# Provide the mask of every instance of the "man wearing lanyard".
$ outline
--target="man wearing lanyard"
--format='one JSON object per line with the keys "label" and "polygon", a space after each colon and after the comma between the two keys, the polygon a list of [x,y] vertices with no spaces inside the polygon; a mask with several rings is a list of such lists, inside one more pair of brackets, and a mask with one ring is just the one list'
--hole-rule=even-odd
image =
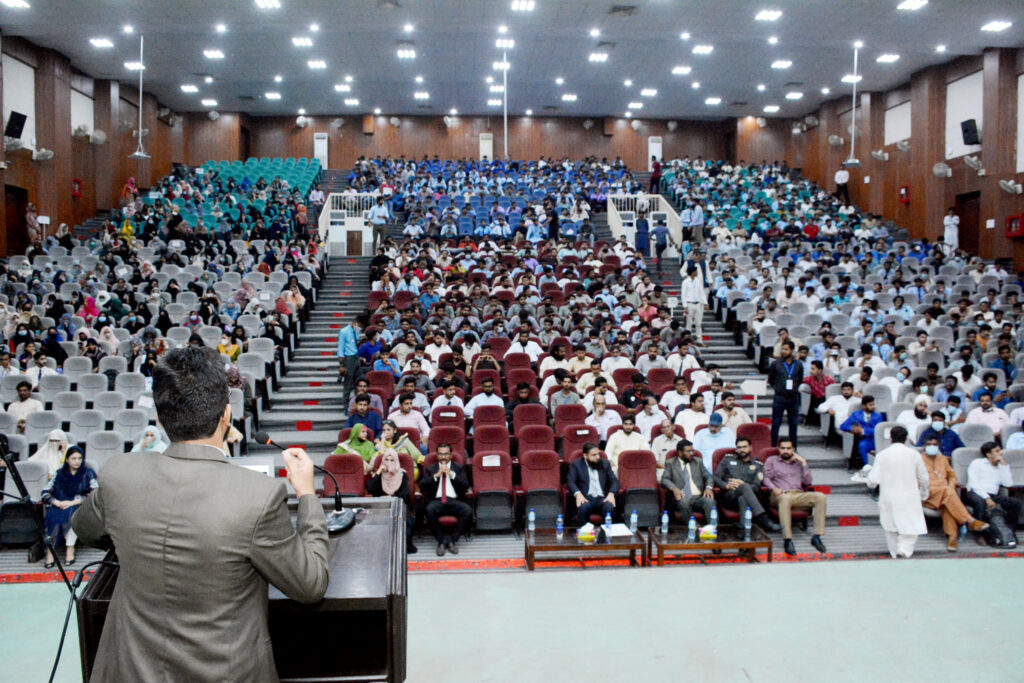
{"label": "man wearing lanyard", "polygon": [[699,271],[697,267],[691,265],[686,277],[683,281],[681,287],[681,297],[686,308],[687,326],[694,334],[698,342],[702,339],[702,320],[707,298],[706,291],[704,287],[703,279],[698,279]]}
{"label": "man wearing lanyard", "polygon": [[343,397],[342,405],[347,405],[351,394],[355,386],[360,365],[360,359],[358,355],[358,349],[361,333],[366,326],[367,322],[364,316],[358,316],[345,328],[339,334],[338,338],[337,355],[339,359],[339,381],[343,382]]}
{"label": "man wearing lanyard", "polygon": [[794,357],[794,344],[790,339],[781,343],[780,352],[781,358],[770,366],[768,374],[768,383],[774,391],[771,428],[771,444],[777,446],[783,413],[787,412],[790,438],[795,445],[797,437],[797,422],[800,405],[799,387],[803,381],[803,367]]}
{"label": "man wearing lanyard", "polygon": [[373,244],[375,250],[386,238],[386,225],[389,218],[389,212],[384,202],[386,198],[378,196],[375,204],[368,213],[367,217],[372,225],[373,233]]}

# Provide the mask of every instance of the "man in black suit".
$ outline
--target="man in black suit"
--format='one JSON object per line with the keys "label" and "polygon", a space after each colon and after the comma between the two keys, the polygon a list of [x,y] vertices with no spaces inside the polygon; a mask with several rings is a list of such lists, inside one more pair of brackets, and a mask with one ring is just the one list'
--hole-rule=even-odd
{"label": "man in black suit", "polygon": [[714,484],[712,476],[700,458],[695,458],[695,451],[691,442],[683,439],[676,446],[677,457],[668,460],[661,478],[661,485],[672,493],[675,499],[676,510],[682,522],[687,523],[694,510],[701,512],[707,520],[714,505],[713,488]]}
{"label": "man in black suit", "polygon": [[602,518],[607,514],[615,514],[615,494],[619,488],[619,482],[608,460],[601,457],[601,453],[597,445],[592,443],[584,443],[583,448],[583,457],[574,461],[570,467],[567,479],[569,491],[573,494],[577,507],[577,522],[580,527],[587,523],[591,514],[600,514]]}
{"label": "man in black suit", "polygon": [[[438,543],[436,551],[437,556],[444,556],[446,549],[454,554],[458,554],[458,538],[467,530],[472,519],[473,513],[471,506],[462,500],[469,488],[465,467],[452,461],[452,450],[450,444],[439,444],[437,448],[437,462],[426,468],[419,482],[420,491],[427,502],[425,512],[428,526]],[[454,516],[459,520],[449,538],[444,535],[438,519],[443,516]]]}

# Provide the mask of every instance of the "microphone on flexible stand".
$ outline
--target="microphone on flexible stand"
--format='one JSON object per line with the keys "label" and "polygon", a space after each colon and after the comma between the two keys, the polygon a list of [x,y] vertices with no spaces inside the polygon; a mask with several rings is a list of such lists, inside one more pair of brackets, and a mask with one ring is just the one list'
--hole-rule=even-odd
{"label": "microphone on flexible stand", "polygon": [[[313,467],[331,479],[335,487],[334,498],[334,511],[326,515],[328,532],[344,531],[355,524],[355,511],[350,508],[343,508],[340,488],[336,479],[333,474],[324,468],[314,464]],[[257,431],[253,436],[254,441],[262,445],[270,445],[284,452],[286,448],[274,442],[267,431]]]}

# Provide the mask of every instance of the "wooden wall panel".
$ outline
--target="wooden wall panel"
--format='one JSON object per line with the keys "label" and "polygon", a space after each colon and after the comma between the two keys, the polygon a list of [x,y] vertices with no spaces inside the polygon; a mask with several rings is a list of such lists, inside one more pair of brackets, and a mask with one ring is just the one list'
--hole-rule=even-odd
{"label": "wooden wall panel", "polygon": [[[233,113],[222,113],[216,121],[211,121],[206,112],[195,112],[184,115],[184,163],[195,166],[201,165],[208,160],[234,160],[240,158],[241,146],[241,115]],[[310,145],[310,153],[305,156],[311,155],[312,145]]]}
{"label": "wooden wall panel", "polygon": [[755,117],[749,116],[736,120],[736,143],[735,156],[737,160],[753,163],[780,161],[786,159],[787,148],[793,135],[791,122],[783,119],[765,119],[766,124],[765,128],[760,127]]}

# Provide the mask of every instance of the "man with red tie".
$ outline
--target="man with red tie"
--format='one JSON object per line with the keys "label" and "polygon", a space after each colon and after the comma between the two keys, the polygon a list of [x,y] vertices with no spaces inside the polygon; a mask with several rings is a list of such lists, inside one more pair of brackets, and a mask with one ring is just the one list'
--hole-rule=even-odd
{"label": "man with red tie", "polygon": [[[473,513],[471,506],[462,500],[465,496],[469,487],[465,467],[453,461],[452,450],[450,444],[439,444],[436,451],[437,462],[427,466],[418,484],[426,503],[425,514],[428,526],[438,543],[436,550],[437,556],[443,556],[447,550],[458,555],[458,539],[468,529]],[[459,521],[448,537],[439,522],[441,516],[455,516]]]}

